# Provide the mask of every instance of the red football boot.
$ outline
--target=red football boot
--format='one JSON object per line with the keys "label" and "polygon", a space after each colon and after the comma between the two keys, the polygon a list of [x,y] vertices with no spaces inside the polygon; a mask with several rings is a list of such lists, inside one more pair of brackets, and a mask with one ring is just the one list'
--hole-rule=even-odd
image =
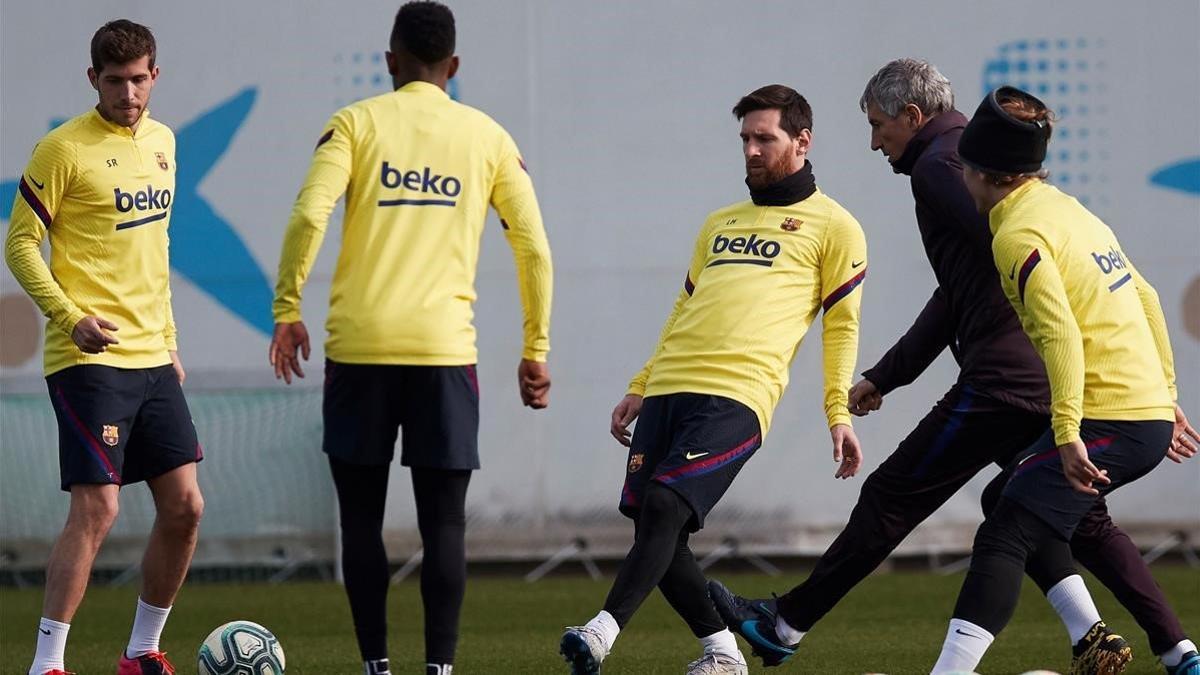
{"label": "red football boot", "polygon": [[128,658],[123,654],[118,663],[117,675],[174,675],[176,668],[167,660],[164,652],[150,652],[146,654],[133,659]]}

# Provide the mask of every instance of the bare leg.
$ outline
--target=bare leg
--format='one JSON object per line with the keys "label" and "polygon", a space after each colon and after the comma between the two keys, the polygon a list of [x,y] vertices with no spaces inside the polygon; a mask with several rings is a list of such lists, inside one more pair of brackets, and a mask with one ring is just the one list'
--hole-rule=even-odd
{"label": "bare leg", "polygon": [[172,606],[186,575],[197,543],[198,527],[203,512],[204,504],[197,480],[196,463],[189,463],[148,481],[156,506],[156,519],[143,557],[142,568],[143,579],[141,597],[146,604],[164,608]]}
{"label": "bare leg", "polygon": [[46,618],[63,623],[70,623],[84,596],[94,560],[118,513],[118,486],[109,484],[104,485],[81,484],[72,486],[69,512],[65,526],[51,553],[47,568],[47,578],[42,614]]}

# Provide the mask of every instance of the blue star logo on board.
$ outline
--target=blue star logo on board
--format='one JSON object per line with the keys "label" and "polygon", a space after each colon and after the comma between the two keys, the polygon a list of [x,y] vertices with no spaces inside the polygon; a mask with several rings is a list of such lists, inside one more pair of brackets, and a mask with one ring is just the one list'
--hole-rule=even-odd
{"label": "blue star logo on board", "polygon": [[1150,177],[1150,183],[1159,187],[1179,191],[1196,196],[1200,196],[1200,157],[1195,157],[1162,167],[1153,173]]}
{"label": "blue star logo on board", "polygon": [[[274,328],[270,312],[273,294],[265,274],[237,232],[199,192],[200,184],[225,153],[254,105],[258,88],[248,87],[199,115],[176,131],[176,193],[172,202],[171,244],[170,265],[216,302],[263,335],[270,335]],[[17,190],[18,180],[0,182],[0,203],[11,206]],[[66,119],[53,119],[48,127],[52,129],[62,124]],[[9,211],[5,208],[3,218],[7,220]]]}

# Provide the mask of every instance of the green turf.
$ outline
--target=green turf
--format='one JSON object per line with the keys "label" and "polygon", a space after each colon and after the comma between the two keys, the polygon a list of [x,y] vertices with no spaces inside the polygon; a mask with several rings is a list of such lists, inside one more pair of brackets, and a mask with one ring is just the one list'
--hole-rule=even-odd
{"label": "green turf", "polygon": [[[938,652],[962,577],[913,573],[881,574],[867,579],[806,638],[793,662],[770,673],[927,673]],[[261,622],[278,634],[287,653],[289,675],[359,673],[347,606],[341,588],[330,584],[240,585],[193,584],[183,589],[162,644],[183,674],[194,672],[194,653],[207,631],[228,620],[243,618]],[[611,580],[595,582],[582,578],[553,578],[531,585],[510,578],[480,578],[469,582],[456,673],[475,675],[564,673],[565,669],[556,652],[562,626],[586,621],[599,609]],[[625,630],[603,670],[608,675],[680,674],[699,649],[685,626],[656,593]],[[1069,663],[1065,632],[1028,581],[1016,617],[992,648],[981,667],[983,673],[1015,673],[1038,668],[1064,671]],[[97,586],[91,589],[72,627],[67,665],[82,674],[114,672],[114,662],[127,637],[137,590]],[[0,672],[18,674],[28,667],[41,600],[40,590],[0,590]],[[394,588],[389,598],[393,673],[421,672],[421,613],[417,585],[410,580]],[[1181,567],[1159,566],[1154,571],[1192,635],[1200,634],[1200,572]],[[1131,673],[1162,673],[1136,624],[1093,579],[1088,581],[1109,624],[1132,640],[1136,654]],[[791,574],[778,579],[744,575],[717,575],[744,595],[785,590],[803,577]]]}

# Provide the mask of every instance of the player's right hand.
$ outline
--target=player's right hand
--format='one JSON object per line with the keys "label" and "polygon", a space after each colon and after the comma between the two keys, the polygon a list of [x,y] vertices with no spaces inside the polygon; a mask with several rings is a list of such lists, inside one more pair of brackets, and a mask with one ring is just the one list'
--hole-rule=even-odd
{"label": "player's right hand", "polygon": [[627,394],[617,405],[612,412],[610,432],[615,439],[624,446],[630,446],[631,432],[628,431],[628,427],[639,415],[643,401],[643,397],[635,394]]}
{"label": "player's right hand", "polygon": [[548,404],[548,395],[551,383],[548,367],[546,363],[522,359],[518,368],[518,383],[520,395],[523,405],[537,410],[546,408]]}
{"label": "player's right hand", "polygon": [[118,326],[102,318],[94,316],[86,316],[74,326],[71,335],[72,339],[82,352],[90,354],[96,354],[104,352],[109,344],[119,344],[119,340],[108,331],[118,331]]}
{"label": "player's right hand", "polygon": [[879,393],[876,385],[867,379],[863,379],[852,386],[848,393],[848,407],[850,412],[857,416],[866,416],[869,412],[881,409],[883,395]]}
{"label": "player's right hand", "polygon": [[298,351],[305,361],[309,359],[311,349],[308,333],[303,321],[288,323],[276,323],[272,340],[269,347],[269,361],[273,368],[277,379],[282,378],[287,384],[291,384],[293,374],[301,378],[305,376],[298,357]]}
{"label": "player's right hand", "polygon": [[855,476],[863,465],[863,455],[861,446],[852,428],[847,424],[837,424],[830,429],[833,446],[833,457],[835,462],[839,464],[838,468],[835,473],[835,478],[842,479],[847,479]]}
{"label": "player's right hand", "polygon": [[1075,490],[1086,494],[1099,495],[1099,490],[1092,486],[1094,481],[1106,485],[1111,482],[1107,475],[1107,470],[1098,469],[1089,459],[1086,447],[1082,441],[1079,440],[1057,446],[1062,460],[1064,473],[1069,483]]}
{"label": "player's right hand", "polygon": [[1172,439],[1166,454],[1167,458],[1177,463],[1194,456],[1198,451],[1197,443],[1200,443],[1200,434],[1189,422],[1186,416],[1180,407],[1176,404],[1175,413],[1175,420]]}

